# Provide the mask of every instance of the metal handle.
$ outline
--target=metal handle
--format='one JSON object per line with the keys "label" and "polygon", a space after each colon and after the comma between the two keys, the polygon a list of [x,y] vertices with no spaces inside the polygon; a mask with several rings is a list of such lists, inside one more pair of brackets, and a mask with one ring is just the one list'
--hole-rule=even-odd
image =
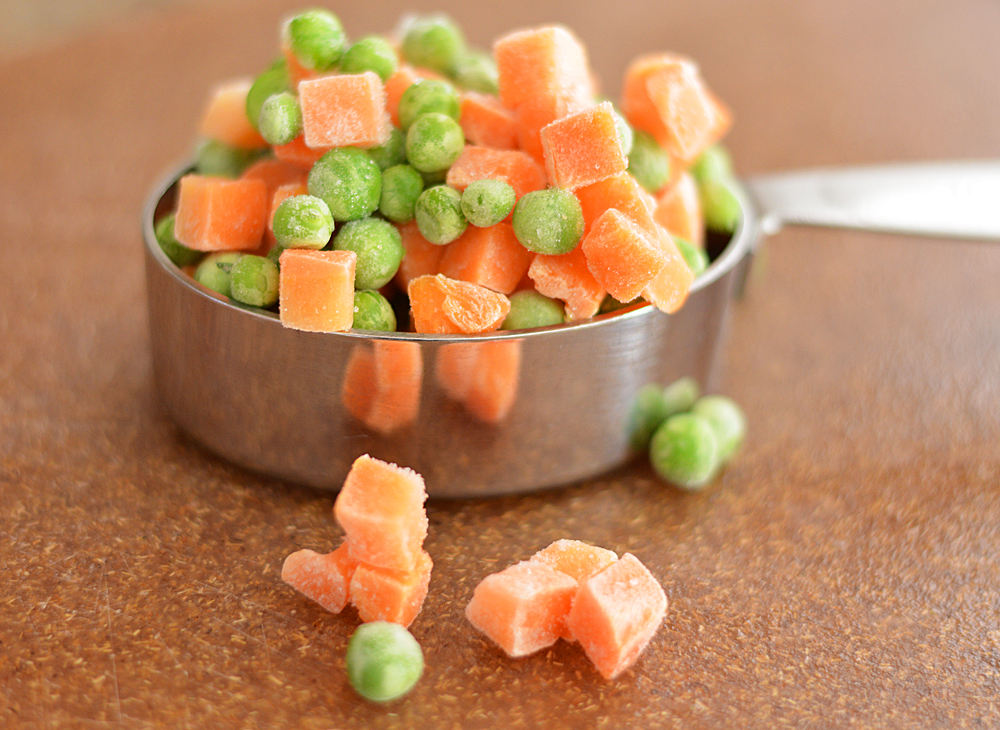
{"label": "metal handle", "polygon": [[1000,161],[974,161],[901,164],[882,167],[867,167],[848,169],[823,169],[751,178],[746,184],[760,211],[762,229],[767,234],[774,234],[784,225],[803,225],[848,228],[872,231],[975,240],[1000,240]]}

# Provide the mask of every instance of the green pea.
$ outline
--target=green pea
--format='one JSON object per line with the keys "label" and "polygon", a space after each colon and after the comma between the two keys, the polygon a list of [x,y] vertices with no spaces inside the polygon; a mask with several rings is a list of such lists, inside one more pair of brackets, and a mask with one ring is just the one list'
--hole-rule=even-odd
{"label": "green pea", "polygon": [[446,184],[447,180],[447,175],[448,169],[431,172],[418,171],[420,174],[424,184],[425,189],[436,186]]}
{"label": "green pea", "polygon": [[461,126],[451,117],[438,113],[426,113],[419,116],[410,127],[406,134],[406,151],[408,163],[418,170],[424,172],[434,172],[448,169],[463,152],[465,140]]}
{"label": "green pea", "polygon": [[349,642],[346,654],[346,666],[348,678],[353,688],[366,699],[378,702],[386,702],[399,698],[411,690],[422,675],[424,663],[421,647],[409,631],[399,624],[382,621],[375,621],[362,624],[356,629]]}
{"label": "green pea", "polygon": [[666,419],[654,433],[650,442],[650,461],[657,474],[667,481],[679,487],[693,491],[702,488],[714,478],[720,465],[718,441],[714,430],[706,419],[691,413],[679,413]]}
{"label": "green pea", "polygon": [[276,61],[265,71],[256,78],[247,95],[246,102],[246,111],[247,117],[254,129],[259,130],[259,117],[265,101],[271,96],[278,93],[292,91],[292,86],[287,67],[287,62],[283,58]]}
{"label": "green pea", "polygon": [[733,177],[733,167],[730,155],[723,145],[717,143],[711,145],[702,152],[690,168],[690,172],[697,182],[701,183],[711,179],[718,180],[725,180]]}
{"label": "green pea", "polygon": [[485,94],[498,95],[498,73],[496,63],[491,55],[480,51],[472,51],[463,56],[456,65],[454,78],[457,84],[465,89]]}
{"label": "green pea", "polygon": [[526,248],[536,253],[557,255],[570,252],[579,244],[584,230],[583,212],[578,199],[569,191],[554,187],[548,189],[530,192],[520,198],[514,208],[512,221],[515,235]]}
{"label": "green pea", "polygon": [[259,116],[259,130],[262,137],[271,145],[285,145],[294,140],[302,132],[302,113],[297,97],[290,92],[284,91],[268,97],[261,108]]}
{"label": "green pea", "polygon": [[459,237],[466,229],[468,224],[461,209],[461,194],[456,190],[446,185],[438,185],[424,190],[418,198],[415,208],[415,217],[419,231],[424,238],[433,244],[444,245]]}
{"label": "green pea", "polygon": [[195,169],[200,175],[225,177],[236,179],[254,161],[260,156],[260,151],[236,148],[216,140],[205,140],[197,148],[195,154]]}
{"label": "green pea", "polygon": [[502,221],[511,213],[516,201],[516,194],[512,186],[503,180],[493,179],[482,179],[471,182],[462,194],[461,202],[463,214],[472,225],[479,227],[489,227]]}
{"label": "green pea", "polygon": [[651,193],[656,193],[670,180],[671,166],[669,155],[651,135],[641,130],[633,130],[633,140],[631,150],[628,156],[628,170],[641,186]]}
{"label": "green pea", "polygon": [[527,329],[565,323],[565,310],[563,304],[556,300],[545,296],[536,291],[528,289],[513,293],[510,297],[510,309],[508,314],[501,325],[501,329],[508,330]]}
{"label": "green pea", "polygon": [[413,220],[416,202],[423,190],[424,184],[419,172],[409,165],[397,165],[383,171],[381,196],[379,206],[379,212],[388,219],[398,223],[404,223]]}
{"label": "green pea", "polygon": [[412,19],[405,29],[402,44],[402,52],[405,59],[410,63],[416,66],[430,69],[449,76],[453,74],[466,49],[465,41],[461,31],[451,18],[444,14],[434,14]]}
{"label": "green pea", "polygon": [[305,68],[321,72],[331,69],[339,62],[347,44],[347,37],[339,19],[331,12],[321,9],[312,9],[301,13],[289,19],[283,27],[283,38],[299,63]]}
{"label": "green pea", "polygon": [[355,288],[360,290],[365,289],[378,289],[388,283],[396,273],[402,260],[404,252],[399,232],[393,224],[378,218],[365,218],[345,223],[338,231],[333,240],[333,250],[350,250],[357,254],[355,277]]}
{"label": "green pea", "polygon": [[231,296],[230,273],[232,267],[242,254],[234,252],[222,252],[207,255],[195,270],[193,277],[198,283],[215,292],[227,297]]}
{"label": "green pea", "polygon": [[322,249],[330,240],[334,227],[334,221],[328,205],[320,198],[310,195],[298,195],[287,198],[280,203],[273,216],[273,230],[276,241],[283,250],[289,248],[304,248],[316,250]]}
{"label": "green pea", "polygon": [[671,383],[663,389],[663,395],[668,417],[676,414],[690,411],[700,396],[700,387],[695,379],[689,376],[684,376]]}
{"label": "green pea", "polygon": [[741,210],[739,202],[733,193],[726,181],[709,178],[697,185],[706,228],[723,233],[734,233],[740,219]]}
{"label": "green pea", "polygon": [[735,455],[742,443],[746,432],[746,421],[744,413],[732,399],[721,395],[709,395],[701,398],[695,403],[692,409],[692,413],[705,419],[714,430],[719,446],[719,459],[721,463],[726,463]]}
{"label": "green pea", "polygon": [[457,121],[460,114],[460,104],[458,94],[450,84],[442,81],[431,79],[421,79],[410,85],[401,96],[398,107],[398,112],[401,128],[406,132],[420,115],[433,112],[443,114]]}
{"label": "green pea", "polygon": [[174,228],[176,213],[171,212],[157,222],[154,229],[156,240],[165,254],[176,266],[181,267],[197,263],[202,257],[202,252],[192,250],[177,240],[174,233]]}
{"label": "green pea", "polygon": [[636,394],[629,412],[627,424],[627,431],[630,443],[634,450],[641,451],[647,449],[652,436],[662,423],[671,415],[664,396],[664,390],[658,383],[649,383],[641,388]]}
{"label": "green pea", "polygon": [[316,162],[309,173],[307,186],[309,194],[321,198],[328,206],[335,221],[348,221],[366,217],[377,209],[381,194],[381,172],[377,164],[363,150],[352,147],[331,149]]}
{"label": "green pea", "polygon": [[695,246],[685,239],[677,237],[673,237],[674,242],[685,261],[695,276],[700,275],[709,265],[708,255],[704,250]]}
{"label": "green pea", "polygon": [[353,329],[391,332],[396,330],[397,323],[394,311],[388,300],[376,290],[359,290],[354,293],[354,308]]}
{"label": "green pea", "polygon": [[278,268],[273,261],[265,257],[251,254],[246,254],[239,257],[232,265],[230,272],[231,297],[244,304],[265,308],[274,305],[278,300]]}
{"label": "green pea", "polygon": [[374,71],[384,83],[397,70],[398,58],[395,50],[385,38],[378,36],[366,36],[353,43],[346,51],[341,59],[339,72],[347,74],[359,74],[368,71]]}
{"label": "green pea", "polygon": [[405,142],[405,137],[401,130],[393,126],[391,129],[389,139],[382,145],[366,149],[367,153],[383,172],[386,168],[406,163]]}

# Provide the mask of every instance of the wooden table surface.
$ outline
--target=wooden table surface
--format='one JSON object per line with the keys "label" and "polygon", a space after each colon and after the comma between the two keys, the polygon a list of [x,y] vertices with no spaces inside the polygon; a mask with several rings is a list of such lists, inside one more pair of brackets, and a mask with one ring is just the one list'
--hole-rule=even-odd
{"label": "wooden table surface", "polygon": [[[145,193],[169,164],[188,154],[209,87],[224,79],[257,71],[275,54],[278,19],[299,5],[277,0],[154,8],[0,66],[0,271],[0,725],[7,727],[294,727],[298,728],[997,727],[1000,721],[1000,285],[1000,250],[994,245],[791,228],[768,240],[734,316],[720,389],[742,404],[750,422],[746,445],[730,468],[702,494],[684,494],[657,481],[648,465],[639,461],[597,479],[525,497],[428,504],[434,577],[424,610],[411,629],[426,651],[426,675],[407,699],[383,708],[360,702],[346,683],[342,657],[357,614],[327,615],[280,583],[281,560],[298,547],[331,549],[340,536],[331,516],[332,496],[252,474],[215,459],[176,431],[158,404],[150,364],[139,219]],[[419,5],[448,9],[480,46],[515,27],[560,19],[581,35],[608,93],[614,96],[627,61],[642,51],[676,50],[697,58],[708,81],[736,112],[729,145],[742,175],[812,166],[1000,156],[1000,5],[994,0],[912,1],[541,3],[513,2]],[[613,683],[601,680],[577,648],[564,644],[523,660],[508,660],[466,624],[462,611],[477,580],[563,536],[635,553],[661,581],[671,601],[670,615],[637,665]],[[407,6],[388,0],[374,14],[354,3],[335,8],[352,36],[388,29]]]}

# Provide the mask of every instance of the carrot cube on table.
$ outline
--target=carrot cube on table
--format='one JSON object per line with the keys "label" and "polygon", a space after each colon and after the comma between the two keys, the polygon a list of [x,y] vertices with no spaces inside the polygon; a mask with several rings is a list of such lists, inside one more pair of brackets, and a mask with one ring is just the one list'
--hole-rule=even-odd
{"label": "carrot cube on table", "polygon": [[321,554],[309,549],[303,549],[289,555],[284,561],[281,573],[282,580],[304,595],[318,603],[325,609],[333,613],[339,613],[348,604],[350,583],[358,564],[349,554],[347,542],[328,554]]}

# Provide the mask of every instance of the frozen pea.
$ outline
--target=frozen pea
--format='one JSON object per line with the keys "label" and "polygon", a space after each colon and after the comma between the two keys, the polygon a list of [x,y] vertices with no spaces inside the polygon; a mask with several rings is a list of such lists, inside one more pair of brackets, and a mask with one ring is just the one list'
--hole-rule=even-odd
{"label": "frozen pea", "polygon": [[256,78],[248,92],[246,100],[246,111],[247,117],[254,129],[259,130],[259,117],[265,101],[271,96],[278,93],[292,91],[292,86],[287,67],[287,62],[283,58],[276,61],[265,71]]}
{"label": "frozen pea", "polygon": [[462,194],[461,202],[463,214],[472,225],[479,227],[488,227],[503,221],[510,213],[516,201],[516,194],[512,186],[503,180],[495,179],[482,179],[471,182]]}
{"label": "frozen pea", "polygon": [[302,113],[297,97],[290,92],[286,91],[271,95],[264,103],[259,114],[259,130],[262,137],[271,145],[284,145],[293,141],[302,132]]}
{"label": "frozen pea", "polygon": [[457,63],[454,76],[456,83],[464,89],[481,93],[494,95],[498,94],[498,73],[495,61],[491,55],[480,51],[473,51],[464,55]]}
{"label": "frozen pea", "polygon": [[339,69],[341,73],[352,74],[359,74],[368,71],[374,71],[384,83],[397,70],[398,60],[396,52],[392,46],[385,38],[378,36],[366,36],[353,43],[342,56]]}
{"label": "frozen pea", "polygon": [[665,480],[681,488],[694,491],[703,487],[714,478],[720,465],[718,441],[714,430],[706,419],[691,413],[679,413],[668,418],[657,428],[650,442],[650,461],[655,471]]}
{"label": "frozen pea", "polygon": [[709,265],[708,255],[704,250],[694,245],[685,239],[674,237],[673,240],[683,258],[695,276],[700,275]]}
{"label": "frozen pea", "polygon": [[669,155],[651,135],[641,130],[634,130],[631,150],[628,156],[628,170],[644,189],[652,193],[659,191],[670,179],[671,168]]}
{"label": "frozen pea", "polygon": [[420,174],[424,184],[424,188],[427,189],[434,186],[446,184],[447,180],[447,175],[448,169],[431,172],[418,171]]}
{"label": "frozen pea", "polygon": [[627,430],[631,446],[638,451],[647,450],[652,436],[662,423],[671,415],[665,397],[663,388],[658,383],[650,383],[640,388],[636,394],[629,412],[627,424]]}
{"label": "frozen pea", "polygon": [[689,376],[684,376],[674,381],[663,389],[663,396],[668,416],[690,411],[700,396],[700,387],[695,379]]}
{"label": "frozen pea", "polygon": [[357,290],[354,295],[353,329],[391,332],[396,330],[396,317],[391,305],[385,297],[377,291],[371,290]]}
{"label": "frozen pea", "polygon": [[537,253],[557,255],[570,252],[579,244],[584,230],[584,221],[581,206],[577,198],[569,191],[554,187],[527,193],[518,200],[513,212],[513,229],[518,240],[529,250]]}
{"label": "frozen pea", "polygon": [[369,148],[365,151],[376,163],[379,169],[383,171],[390,167],[406,163],[405,142],[405,136],[399,128],[392,126],[389,137],[386,142],[379,146]]}
{"label": "frozen pea", "polygon": [[250,150],[233,147],[216,140],[205,140],[196,148],[195,159],[195,169],[200,175],[236,178],[254,161],[260,156],[260,152],[256,150]]}
{"label": "frozen pea", "polygon": [[265,308],[274,305],[278,300],[278,268],[275,263],[266,257],[250,254],[246,254],[239,257],[232,265],[230,272],[230,296],[237,301],[252,306]]}
{"label": "frozen pea", "polygon": [[746,420],[742,410],[732,399],[721,395],[707,395],[697,400],[693,406],[692,413],[704,418],[710,425],[714,431],[719,445],[719,459],[721,463],[726,463],[735,455],[742,443],[746,432]]}
{"label": "frozen pea", "polygon": [[334,227],[334,221],[328,205],[320,198],[310,195],[298,195],[287,198],[280,203],[273,216],[273,230],[276,241],[282,249],[293,248],[306,248],[316,250],[322,249],[330,240]]}
{"label": "frozen pea", "polygon": [[191,249],[178,241],[174,233],[174,228],[176,213],[171,212],[157,222],[154,229],[155,237],[160,247],[167,256],[176,266],[181,267],[197,263],[202,257],[203,253]]}
{"label": "frozen pea", "polygon": [[440,113],[425,113],[416,118],[406,134],[406,151],[408,163],[418,170],[424,172],[435,172],[448,169],[461,154],[464,148],[465,140],[462,128],[455,119]]}
{"label": "frozen pea", "polygon": [[558,301],[545,296],[536,291],[528,289],[516,292],[510,296],[510,309],[508,314],[501,325],[501,329],[508,330],[527,329],[565,323],[565,310],[563,305]]}
{"label": "frozen pea", "polygon": [[432,79],[417,80],[407,88],[400,98],[398,109],[400,124],[403,131],[407,131],[420,115],[433,112],[443,114],[457,121],[460,114],[460,104],[457,92],[449,83]]}
{"label": "frozen pea", "polygon": [[458,238],[465,230],[468,224],[461,209],[461,193],[447,185],[438,185],[427,189],[419,196],[415,208],[415,217],[419,231],[423,237],[433,244],[444,245]]}
{"label": "frozen pea", "polygon": [[330,149],[315,163],[309,174],[307,187],[310,194],[320,198],[327,204],[335,221],[348,221],[366,217],[377,209],[381,194],[381,172],[378,166],[365,151],[352,147]]}
{"label": "frozen pea", "polygon": [[356,691],[368,700],[379,702],[387,702],[403,696],[413,688],[423,672],[424,662],[420,645],[408,630],[399,624],[382,621],[372,621],[361,625],[356,629],[349,642],[346,654],[346,668],[349,682]]}
{"label": "frozen pea", "polygon": [[697,182],[703,182],[710,179],[719,180],[724,180],[732,177],[733,173],[732,161],[727,149],[723,145],[716,143],[706,148],[699,156],[691,167],[690,172]]}
{"label": "frozen pea", "polygon": [[291,50],[297,60],[304,68],[321,72],[331,69],[340,61],[347,44],[347,37],[339,19],[331,12],[321,9],[311,9],[294,16],[285,23],[283,30],[283,40]]}
{"label": "frozen pea", "polygon": [[734,233],[740,218],[740,205],[726,181],[710,178],[698,184],[698,190],[706,228],[725,233]]}
{"label": "frozen pea", "polygon": [[398,269],[404,254],[400,234],[393,224],[382,219],[369,217],[345,223],[338,231],[333,240],[333,250],[353,250],[357,255],[355,278],[355,289],[378,289],[388,283],[393,277]]}
{"label": "frozen pea", "polygon": [[382,178],[382,188],[379,206],[379,212],[388,219],[398,223],[404,223],[413,219],[416,202],[424,187],[423,181],[418,171],[409,165],[396,165],[383,171]]}
{"label": "frozen pea", "polygon": [[464,37],[461,31],[451,18],[444,14],[433,14],[427,16],[412,18],[405,27],[402,44],[402,54],[407,61],[416,66],[430,69],[449,76],[453,75],[460,59],[465,55],[466,47]]}
{"label": "frozen pea", "polygon": [[196,281],[207,288],[229,298],[231,293],[230,274],[232,267],[242,254],[234,252],[222,252],[207,255],[198,266],[195,271],[193,277]]}

